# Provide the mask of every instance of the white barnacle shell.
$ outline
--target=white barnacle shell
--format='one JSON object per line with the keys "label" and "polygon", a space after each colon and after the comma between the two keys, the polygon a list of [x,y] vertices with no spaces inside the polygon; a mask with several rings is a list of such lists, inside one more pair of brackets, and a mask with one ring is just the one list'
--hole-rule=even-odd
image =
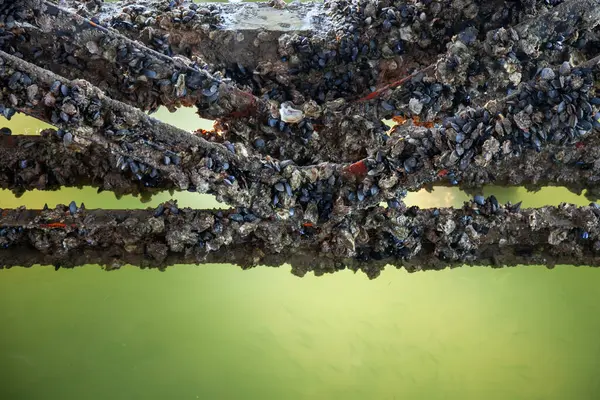
{"label": "white barnacle shell", "polygon": [[292,103],[288,102],[283,102],[280,107],[280,116],[281,120],[287,123],[299,123],[304,117],[304,113],[300,110],[292,108]]}

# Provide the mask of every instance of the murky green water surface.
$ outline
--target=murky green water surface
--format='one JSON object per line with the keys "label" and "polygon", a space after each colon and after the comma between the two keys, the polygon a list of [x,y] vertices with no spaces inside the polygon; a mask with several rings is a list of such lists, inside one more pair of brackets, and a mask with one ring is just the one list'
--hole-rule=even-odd
{"label": "murky green water surface", "polygon": [[[411,274],[389,268],[374,282],[346,270],[329,276],[296,278],[285,268],[257,268],[246,272],[232,265],[175,266],[164,272],[127,267],[108,274],[95,265],[55,272],[52,267],[16,268],[0,271],[0,399],[92,399],[487,399],[600,399],[600,341],[600,269],[564,266],[549,271],[543,267],[522,267],[501,269],[470,268]],[[149,204],[127,195],[119,201],[112,195],[89,188],[27,193],[17,200],[10,192],[0,191],[0,207],[28,206],[32,208],[84,200],[87,208],[146,208],[172,197],[167,193],[153,198]],[[585,206],[586,200],[558,188],[549,188],[532,195],[521,189],[489,188],[485,195],[495,194],[501,202],[522,200],[525,208],[568,201]],[[408,202],[423,207],[461,205],[468,197],[455,189],[437,189],[431,194],[422,192],[409,195]],[[172,115],[162,109],[157,117],[186,129],[202,127],[190,109]],[[212,197],[184,192],[175,196],[184,207],[207,208],[219,206]],[[0,125],[32,134],[43,125],[19,115],[9,122],[0,118]]]}

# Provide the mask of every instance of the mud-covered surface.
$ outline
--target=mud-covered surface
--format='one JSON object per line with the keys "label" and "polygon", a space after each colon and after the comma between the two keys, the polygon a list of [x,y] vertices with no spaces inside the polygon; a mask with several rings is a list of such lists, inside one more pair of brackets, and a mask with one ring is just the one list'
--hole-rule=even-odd
{"label": "mud-covered surface", "polygon": [[164,203],[154,210],[86,210],[82,204],[59,205],[54,210],[4,210],[0,219],[0,266],[52,264],[56,267],[69,267],[97,262],[111,270],[129,262],[146,267],[163,268],[174,263],[235,262],[245,268],[260,265],[291,264],[293,273],[301,276],[310,271],[321,274],[348,268],[365,272],[371,278],[376,278],[388,262],[411,271],[443,269],[448,266],[471,265],[487,265],[495,267],[520,264],[543,264],[600,265],[600,210],[596,204],[585,207],[564,204],[554,207],[521,210],[519,205],[500,205],[493,196],[486,199],[479,195],[460,209],[437,209],[421,210],[416,207],[401,210],[376,208],[362,213],[354,213],[334,224],[314,225],[308,222],[296,224],[261,219],[242,209],[223,211],[199,211],[178,208],[176,203]]}

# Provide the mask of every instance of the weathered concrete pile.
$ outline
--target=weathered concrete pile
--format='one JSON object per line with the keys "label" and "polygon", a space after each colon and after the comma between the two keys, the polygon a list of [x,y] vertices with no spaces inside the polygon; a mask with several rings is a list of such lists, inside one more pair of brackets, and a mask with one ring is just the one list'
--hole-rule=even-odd
{"label": "weathered concrete pile", "polygon": [[[479,196],[462,210],[408,210],[401,201],[407,192],[434,185],[457,185],[476,193],[483,184],[522,185],[532,189],[557,184],[599,199],[600,151],[597,134],[600,127],[598,1],[500,1],[457,0],[409,1],[335,0],[320,4],[199,4],[183,1],[62,2],[58,5],[46,0],[0,0],[0,110],[7,119],[19,111],[56,126],[39,137],[13,137],[7,129],[0,131],[0,186],[16,191],[90,185],[102,190],[146,196],[164,189],[210,193],[236,209],[221,212],[182,210],[170,203],[153,218],[150,211],[89,211],[82,210],[6,211],[0,219],[0,265],[27,265],[42,262],[68,266],[94,262],[119,266],[122,262],[161,267],[177,262],[234,261],[243,265],[291,263],[296,273],[334,271],[346,265],[375,277],[386,262],[399,262],[411,270],[438,269],[446,265],[540,263],[598,264],[596,251],[600,251],[594,207],[575,209],[569,206],[522,211]],[[200,116],[215,120],[214,131],[190,134],[147,116],[159,107],[196,106]],[[210,225],[194,226],[195,220],[212,221]],[[396,125],[389,129],[383,121],[392,119]]]}

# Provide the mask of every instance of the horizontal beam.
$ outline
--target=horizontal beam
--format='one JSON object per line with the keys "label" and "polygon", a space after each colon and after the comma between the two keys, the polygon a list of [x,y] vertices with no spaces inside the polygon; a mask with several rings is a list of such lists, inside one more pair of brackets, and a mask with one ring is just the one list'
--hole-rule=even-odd
{"label": "horizontal beam", "polygon": [[[141,181],[134,171],[138,166],[131,167],[132,159],[110,152],[104,147],[93,143],[86,145],[76,142],[66,147],[57,130],[47,129],[38,136],[0,136],[0,188],[8,189],[20,194],[28,190],[58,190],[62,187],[74,187],[91,186],[103,191],[113,191],[116,195],[131,194],[148,198],[157,191],[178,190],[174,182],[164,178],[149,180],[147,174],[157,175],[158,171],[145,171]],[[600,174],[593,161],[600,157],[600,138],[595,134],[582,138],[576,146],[567,147],[549,143],[539,151],[525,151],[521,154],[493,160],[485,168],[472,163],[463,171],[449,171],[445,174],[420,172],[408,176],[408,185],[413,191],[422,188],[418,183],[429,182],[424,187],[439,186],[455,186],[475,194],[482,186],[490,184],[505,186],[523,186],[532,191],[547,186],[562,186],[577,194],[587,189],[586,196],[592,200],[600,198],[596,183]],[[405,141],[414,141],[409,130],[418,130],[423,128],[407,127],[401,134],[406,134]]]}
{"label": "horizontal beam", "polygon": [[348,215],[343,221],[319,225],[258,219],[240,209],[224,211],[201,211],[177,208],[175,203],[162,204],[157,210],[86,210],[78,205],[58,206],[52,210],[4,210],[0,219],[0,266],[34,265],[39,263],[70,267],[79,264],[100,263],[112,268],[132,262],[144,267],[165,267],[174,263],[235,262],[245,267],[267,264],[290,263],[297,276],[312,271],[318,274],[349,268],[363,271],[371,278],[376,277],[387,263],[403,266],[409,271],[438,270],[450,266],[467,265],[512,266],[520,264],[543,264],[600,265],[600,211],[597,206],[579,207],[567,204],[537,209],[521,209],[514,205],[499,205],[494,198],[477,198],[460,209],[375,209],[359,214]]}

